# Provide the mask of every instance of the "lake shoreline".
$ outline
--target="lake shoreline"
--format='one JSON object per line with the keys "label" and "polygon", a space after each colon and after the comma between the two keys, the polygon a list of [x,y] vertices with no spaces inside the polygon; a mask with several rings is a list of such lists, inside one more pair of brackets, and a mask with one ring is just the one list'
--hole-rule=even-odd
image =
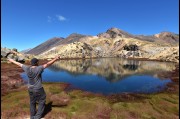
{"label": "lake shoreline", "polygon": [[[170,62],[179,64],[179,62],[172,61],[168,61],[157,59],[141,58],[135,57],[134,58],[132,57],[127,58],[115,57],[93,57],[91,58],[61,58],[61,60],[82,60],[91,59],[95,59],[108,58],[118,58],[122,59],[133,60],[146,61],[152,61],[165,62]],[[49,58],[47,59],[45,60],[51,60],[54,58]],[[43,60],[44,60],[44,59],[40,59]]]}
{"label": "lake shoreline", "polygon": [[[101,118],[106,119],[115,119],[118,117],[138,119],[151,118],[156,118],[160,119],[169,118],[179,119],[179,106],[178,108],[179,100],[179,67],[177,63],[175,70],[170,72],[162,73],[164,74],[158,74],[162,77],[169,77],[172,81],[165,90],[157,93],[147,94],[136,94],[132,93],[114,94],[106,96],[101,94],[84,91],[75,89],[69,91],[65,90],[71,85],[67,83],[47,83],[43,82],[43,86],[46,92],[47,96],[46,101],[46,105],[44,117],[46,119],[51,119],[59,117],[65,119],[73,118],[84,119],[84,118],[91,119]],[[27,87],[23,84],[18,87],[11,88],[5,91],[3,96],[1,92],[1,102],[2,106],[1,118],[22,118],[29,117],[29,101]],[[6,83],[3,82],[5,75],[8,80],[16,80],[20,82],[23,80],[20,75],[24,71],[17,66],[13,64],[8,64],[6,63],[1,65],[1,70],[2,74],[1,79],[1,86]],[[43,60],[42,62],[40,59],[40,64],[47,62]],[[29,61],[25,64],[29,65]],[[2,87],[6,89],[8,87]]]}
{"label": "lake shoreline", "polygon": [[[22,83],[24,83],[22,77],[21,78],[21,73],[23,73],[23,70],[19,67],[11,63],[1,63],[1,75],[2,73],[1,80],[1,95],[6,95],[11,90],[16,89],[25,84]],[[170,78],[173,81],[170,83],[168,83],[168,85],[166,89],[159,92],[167,92],[167,91],[171,92],[175,92],[177,91],[177,83],[179,83],[179,63],[176,63],[176,69],[174,71],[161,74],[158,74],[162,77]],[[45,63],[49,61],[47,60],[40,60],[39,63],[40,65]],[[156,60],[151,60],[141,59],[139,60],[141,61],[158,61]],[[64,60],[80,60],[77,58],[73,58],[75,59],[61,59]],[[27,60],[26,65],[30,65],[30,62],[28,61]],[[112,94],[113,96],[116,95],[122,95],[120,94]],[[132,60],[138,60],[140,59],[131,59]],[[139,94],[143,94],[145,93],[141,93]],[[99,94],[97,95],[101,95],[103,94]],[[130,94],[132,93],[127,93]],[[174,89],[175,87],[176,89]],[[6,73],[7,72],[9,73]]]}

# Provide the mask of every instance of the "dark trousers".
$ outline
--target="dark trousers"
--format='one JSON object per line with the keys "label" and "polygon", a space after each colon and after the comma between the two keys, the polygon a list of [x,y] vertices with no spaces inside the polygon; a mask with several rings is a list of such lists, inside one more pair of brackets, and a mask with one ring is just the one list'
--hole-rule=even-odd
{"label": "dark trousers", "polygon": [[[46,96],[46,92],[45,94],[44,88],[41,88],[37,90],[31,89],[28,90],[30,98],[30,118],[33,119],[39,119],[41,118],[45,108]],[[36,113],[36,110],[36,103],[38,103],[38,109]]]}

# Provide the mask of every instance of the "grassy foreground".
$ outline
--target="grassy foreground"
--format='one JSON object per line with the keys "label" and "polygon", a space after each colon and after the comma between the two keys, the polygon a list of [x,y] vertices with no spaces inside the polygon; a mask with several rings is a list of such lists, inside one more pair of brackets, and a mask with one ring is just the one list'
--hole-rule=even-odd
{"label": "grassy foreground", "polygon": [[[46,119],[179,119],[179,97],[178,93],[162,93],[146,95],[144,94],[132,95],[128,94],[112,96],[104,96],[87,92],[84,92],[79,90],[65,91],[67,85],[62,83],[44,83],[43,85],[47,95],[46,102],[46,107],[44,117]],[[29,98],[26,86],[24,86],[6,95],[1,97],[1,119],[24,119],[25,117],[29,117]]]}

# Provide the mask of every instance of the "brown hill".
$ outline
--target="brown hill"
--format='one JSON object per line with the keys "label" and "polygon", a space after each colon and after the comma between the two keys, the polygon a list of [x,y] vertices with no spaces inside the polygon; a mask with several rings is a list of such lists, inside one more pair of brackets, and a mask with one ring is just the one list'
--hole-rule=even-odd
{"label": "brown hill", "polygon": [[179,36],[180,35],[169,32],[162,32],[158,34],[155,34],[154,36],[163,41],[169,43],[179,43]]}
{"label": "brown hill", "polygon": [[85,36],[87,35],[76,34],[78,33],[73,33],[71,34],[66,38],[57,44],[60,45],[69,44],[75,42],[79,42],[81,38],[87,37]]}
{"label": "brown hill", "polygon": [[43,43],[30,50],[27,52],[25,53],[27,54],[31,54],[38,55],[44,52],[45,51],[46,51],[52,48],[53,47],[58,46],[60,42],[64,40],[64,38],[59,38],[55,37],[55,38],[50,39]]}
{"label": "brown hill", "polygon": [[70,35],[66,38],[54,38],[50,39],[47,41],[39,45],[25,53],[28,54],[32,54],[37,55],[41,54],[46,51],[50,50],[52,48],[60,45],[64,45],[69,44],[71,43],[80,41],[80,39],[86,37],[86,35],[76,34],[78,33],[74,33]]}

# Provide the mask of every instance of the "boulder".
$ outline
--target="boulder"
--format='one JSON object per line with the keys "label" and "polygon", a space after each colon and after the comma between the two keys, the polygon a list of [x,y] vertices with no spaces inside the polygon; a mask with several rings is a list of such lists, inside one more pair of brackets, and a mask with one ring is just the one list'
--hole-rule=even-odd
{"label": "boulder", "polygon": [[2,57],[6,58],[11,52],[12,51],[6,48],[1,48],[1,57]]}
{"label": "boulder", "polygon": [[11,52],[6,52],[1,50],[1,57],[5,57],[6,58],[10,53]]}
{"label": "boulder", "polygon": [[6,48],[1,48],[1,57],[4,58],[10,58],[16,60],[14,61],[23,62],[25,61],[25,57],[21,54],[17,52],[17,48],[16,50],[15,48],[11,50]]}

